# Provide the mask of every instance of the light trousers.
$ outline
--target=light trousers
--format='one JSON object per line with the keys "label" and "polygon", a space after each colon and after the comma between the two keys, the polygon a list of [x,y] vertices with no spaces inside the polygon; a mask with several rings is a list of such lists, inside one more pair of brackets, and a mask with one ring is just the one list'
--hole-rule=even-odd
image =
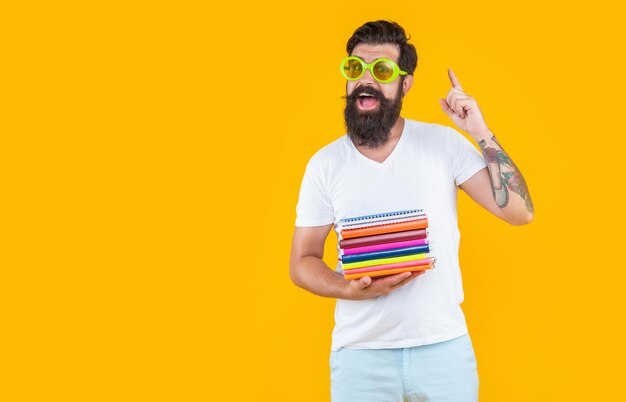
{"label": "light trousers", "polygon": [[478,402],[478,389],[479,383],[475,356],[470,336],[466,334],[451,340],[416,347],[391,349],[351,349],[343,348],[337,351],[331,351],[330,359],[331,377],[331,402]]}

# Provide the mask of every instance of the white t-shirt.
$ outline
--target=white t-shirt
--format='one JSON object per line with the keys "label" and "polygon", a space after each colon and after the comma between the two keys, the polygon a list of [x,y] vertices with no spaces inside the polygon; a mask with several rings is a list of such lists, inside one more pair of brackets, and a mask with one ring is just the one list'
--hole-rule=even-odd
{"label": "white t-shirt", "polygon": [[[436,267],[404,286],[384,296],[360,301],[337,299],[331,350],[337,350],[343,347],[360,349],[413,347],[452,339],[467,333],[466,320],[460,305],[464,298],[458,255],[460,235],[457,224],[457,187],[487,165],[473,144],[457,131],[449,127],[405,119],[405,125],[401,136],[391,155],[382,163],[371,160],[357,150],[346,134],[319,150],[309,161],[303,178],[297,206],[296,227],[322,226],[333,223],[337,233],[340,219],[380,213],[424,208],[429,224],[430,256],[436,257]],[[336,269],[341,272],[339,263]]]}

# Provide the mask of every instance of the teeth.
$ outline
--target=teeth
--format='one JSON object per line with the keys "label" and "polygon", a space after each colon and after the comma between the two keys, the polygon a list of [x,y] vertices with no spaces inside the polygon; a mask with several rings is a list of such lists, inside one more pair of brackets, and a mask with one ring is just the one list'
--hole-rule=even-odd
{"label": "teeth", "polygon": [[367,97],[373,97],[373,95],[369,94],[362,94],[358,96]]}

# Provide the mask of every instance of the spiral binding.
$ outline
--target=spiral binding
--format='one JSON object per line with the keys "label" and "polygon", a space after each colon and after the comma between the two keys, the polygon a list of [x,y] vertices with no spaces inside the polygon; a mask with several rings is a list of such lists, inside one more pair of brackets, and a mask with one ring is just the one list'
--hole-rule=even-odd
{"label": "spiral binding", "polygon": [[341,225],[341,230],[351,230],[361,228],[376,226],[382,226],[390,224],[420,220],[427,219],[426,214],[417,214],[413,215],[410,215],[392,218],[382,218],[369,221],[356,222],[352,223],[346,223]]}
{"label": "spiral binding", "polygon": [[376,214],[356,217],[350,218],[341,219],[340,222],[346,223],[351,222],[356,222],[369,219],[373,219],[387,217],[392,217],[396,216],[416,213],[423,212],[423,209],[417,209],[415,210],[409,210],[392,212]]}

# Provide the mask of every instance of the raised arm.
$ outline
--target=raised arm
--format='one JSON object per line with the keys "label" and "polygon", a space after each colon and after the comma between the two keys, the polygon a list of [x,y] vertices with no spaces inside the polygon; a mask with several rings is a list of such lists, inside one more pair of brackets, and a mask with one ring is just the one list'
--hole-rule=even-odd
{"label": "raised arm", "polygon": [[529,223],[533,220],[534,208],[526,183],[521,173],[513,161],[505,152],[495,137],[492,135],[478,141],[488,166],[488,168],[480,171],[459,186],[463,190],[476,202],[502,219],[513,225],[521,225]]}
{"label": "raised arm", "polygon": [[521,173],[513,161],[506,153],[486,124],[482,114],[475,99],[465,93],[453,72],[449,68],[448,73],[452,86],[445,100],[440,98],[440,104],[443,110],[459,128],[467,132],[478,144],[482,151],[487,163],[487,168],[480,171],[459,186],[463,190],[476,202],[495,215],[513,225],[522,225],[532,222],[534,215],[534,207],[525,181]]}

